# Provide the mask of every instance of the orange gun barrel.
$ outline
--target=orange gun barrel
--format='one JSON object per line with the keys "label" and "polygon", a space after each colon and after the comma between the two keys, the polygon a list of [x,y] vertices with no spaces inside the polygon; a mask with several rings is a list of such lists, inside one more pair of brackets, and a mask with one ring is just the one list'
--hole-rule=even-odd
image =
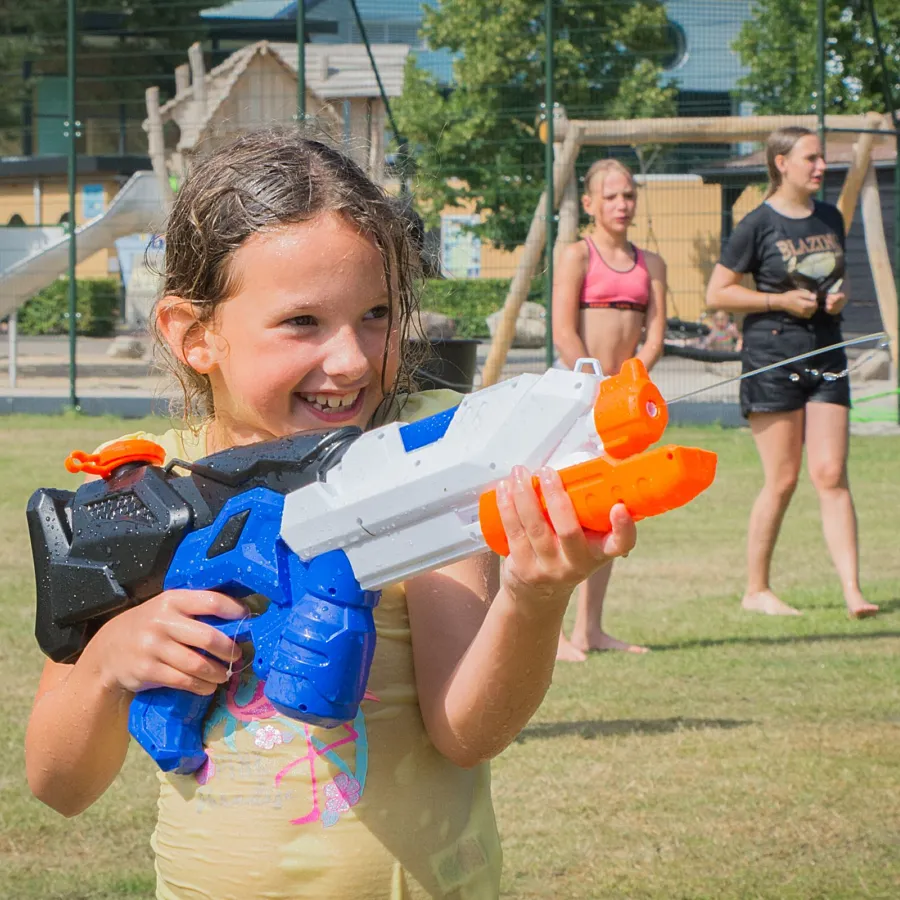
{"label": "orange gun barrel", "polygon": [[[573,503],[579,522],[587,530],[606,533],[610,528],[610,510],[617,503],[623,503],[635,521],[663,513],[686,504],[712,484],[716,471],[717,455],[710,451],[673,445],[667,445],[618,462],[602,457],[559,470],[562,482]],[[483,535],[489,547],[501,556],[509,555],[509,546],[499,513],[496,494],[493,489],[480,497],[479,519]],[[550,521],[537,477],[532,480],[540,498],[545,517]]]}

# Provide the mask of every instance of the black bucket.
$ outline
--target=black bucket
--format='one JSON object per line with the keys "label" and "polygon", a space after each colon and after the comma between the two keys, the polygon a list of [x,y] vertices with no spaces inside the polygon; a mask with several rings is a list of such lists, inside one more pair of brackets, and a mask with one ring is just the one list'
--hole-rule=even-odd
{"label": "black bucket", "polygon": [[[450,339],[430,341],[431,355],[416,371],[415,378],[420,390],[450,389],[462,393],[469,393],[473,390],[477,361],[477,349],[480,342],[475,339]],[[420,342],[413,341],[414,346]]]}

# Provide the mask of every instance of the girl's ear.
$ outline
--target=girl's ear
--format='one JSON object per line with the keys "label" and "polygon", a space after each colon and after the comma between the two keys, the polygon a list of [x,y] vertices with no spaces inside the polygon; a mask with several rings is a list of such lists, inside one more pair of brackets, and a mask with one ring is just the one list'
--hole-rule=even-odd
{"label": "girl's ear", "polygon": [[586,214],[589,216],[593,215],[591,197],[589,194],[584,193],[581,198],[582,206]]}
{"label": "girl's ear", "polygon": [[209,374],[219,358],[218,345],[212,332],[207,325],[199,321],[190,302],[175,296],[165,296],[159,303],[156,315],[157,326],[176,358],[185,365],[201,374]]}

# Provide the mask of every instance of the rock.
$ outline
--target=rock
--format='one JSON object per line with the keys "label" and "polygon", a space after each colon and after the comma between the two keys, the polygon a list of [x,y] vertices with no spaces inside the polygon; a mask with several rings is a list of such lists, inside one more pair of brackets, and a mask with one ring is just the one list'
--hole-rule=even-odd
{"label": "rock", "polygon": [[139,339],[129,335],[118,335],[112,342],[107,350],[106,355],[113,358],[128,359],[142,359],[146,351],[145,344]]}
{"label": "rock", "polygon": [[452,339],[456,332],[456,323],[453,318],[439,313],[423,310],[420,314],[421,326],[421,333],[428,341]]}
{"label": "rock", "polygon": [[[513,348],[537,348],[544,347],[546,342],[546,335],[545,310],[543,306],[526,300],[520,309],[516,324],[516,329],[512,344]],[[492,339],[494,338],[503,314],[502,308],[486,318],[487,323]]]}

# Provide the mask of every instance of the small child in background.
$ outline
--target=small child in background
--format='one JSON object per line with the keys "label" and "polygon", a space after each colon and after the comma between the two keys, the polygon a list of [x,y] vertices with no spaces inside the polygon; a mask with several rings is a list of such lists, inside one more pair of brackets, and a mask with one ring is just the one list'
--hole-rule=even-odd
{"label": "small child in background", "polygon": [[724,351],[741,351],[742,339],[739,330],[733,321],[731,314],[722,310],[718,310],[711,317],[711,328],[709,334],[702,339],[701,345],[704,349]]}

